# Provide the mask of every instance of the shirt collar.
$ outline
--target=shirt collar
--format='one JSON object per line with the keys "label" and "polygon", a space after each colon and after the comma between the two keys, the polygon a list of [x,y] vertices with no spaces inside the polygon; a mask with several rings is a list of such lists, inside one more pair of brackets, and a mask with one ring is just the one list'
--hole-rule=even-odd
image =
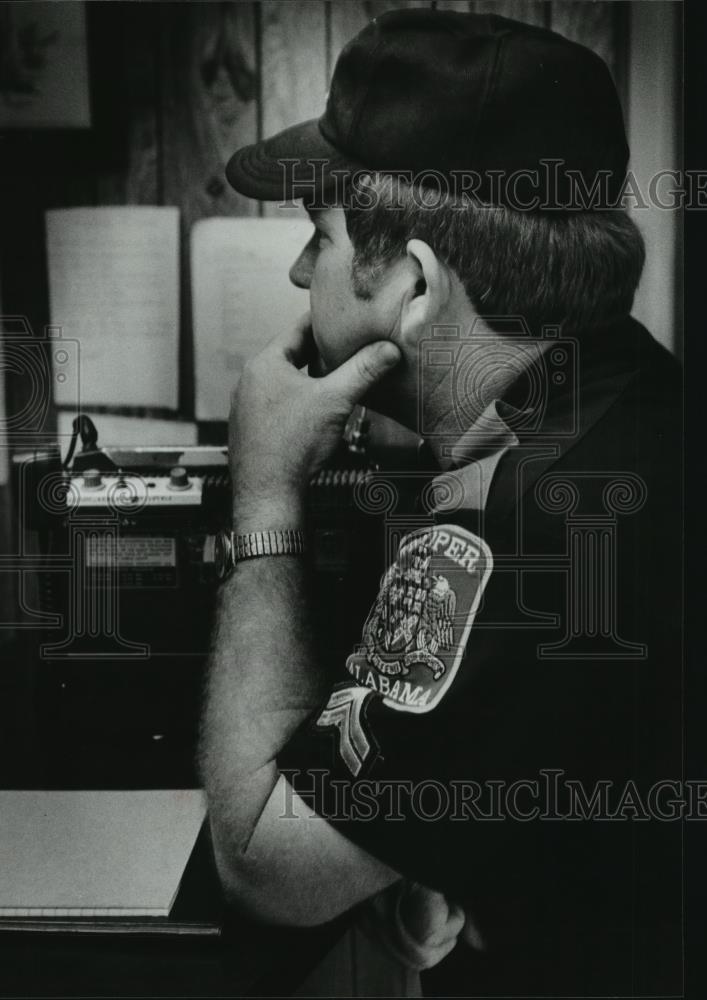
{"label": "shirt collar", "polygon": [[524,412],[496,398],[489,404],[479,417],[457,440],[450,449],[451,467],[460,468],[498,451],[519,445],[519,440],[509,423],[512,425],[514,418],[521,418]]}
{"label": "shirt collar", "polygon": [[433,483],[435,502],[432,512],[437,514],[462,509],[484,510],[496,468],[506,452],[519,444],[519,438],[509,424],[524,415],[522,411],[497,399],[492,401],[472,425],[447,449],[439,455],[442,473],[434,478]]}

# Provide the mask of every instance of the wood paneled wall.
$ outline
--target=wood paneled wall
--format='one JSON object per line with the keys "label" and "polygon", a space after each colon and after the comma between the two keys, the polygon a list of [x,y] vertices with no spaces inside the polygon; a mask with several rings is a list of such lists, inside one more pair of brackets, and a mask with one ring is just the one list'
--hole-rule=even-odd
{"label": "wood paneled wall", "polygon": [[[152,204],[178,205],[181,212],[182,255],[179,406],[177,414],[134,408],[117,408],[118,412],[192,418],[194,410],[192,329],[188,242],[193,223],[214,215],[262,216],[281,210],[249,200],[230,189],[224,177],[224,165],[235,148],[322,113],[331,72],[343,45],[373,17],[393,8],[429,6],[460,10],[491,11],[554,28],[595,48],[609,62],[620,84],[625,60],[625,4],[571,0],[273,0],[225,2],[104,2],[86,4],[93,122],[90,132],[45,132],[5,134],[0,159],[0,280],[4,313],[26,315],[38,336],[49,321],[44,222],[46,209],[79,205]],[[30,387],[12,372],[6,372],[8,413],[23,412]],[[0,486],[0,517],[8,518],[9,496]],[[390,440],[395,430],[380,420],[379,439]],[[224,428],[202,428],[203,437],[219,440]],[[5,579],[0,580],[0,609],[6,605]],[[4,549],[9,530],[0,524],[0,545]]]}
{"label": "wood paneled wall", "polygon": [[[625,59],[625,4],[571,0],[267,0],[261,2],[95,2],[87,4],[94,126],[88,134],[29,134],[5,137],[0,204],[5,219],[0,264],[5,312],[28,314],[37,332],[48,320],[43,215],[49,207],[101,204],[172,204],[181,208],[183,250],[194,221],[212,215],[267,215],[277,209],[248,200],[230,189],[222,172],[229,154],[238,147],[322,112],[331,71],[342,46],[370,19],[389,9],[418,6],[495,12],[552,27],[595,48],[609,62],[621,86]],[[179,416],[189,419],[193,414],[192,361],[188,253],[183,253],[180,397]],[[21,387],[8,386],[10,407]]]}
{"label": "wood paneled wall", "polygon": [[[127,43],[124,73],[129,77],[131,104],[125,176],[114,176],[102,192],[104,201],[179,204],[188,229],[195,219],[214,214],[269,214],[272,206],[260,206],[230,190],[223,180],[223,164],[235,148],[322,113],[331,72],[342,46],[372,18],[389,9],[428,6],[460,10],[491,11],[553,28],[599,51],[620,79],[623,50],[625,5],[587,0],[314,0],[265,0],[253,3],[241,1],[227,3],[91,4],[88,15],[97,24],[93,37],[123,37]],[[115,31],[104,31],[107,21],[115,21]],[[156,33],[155,43],[149,44],[150,33]]]}

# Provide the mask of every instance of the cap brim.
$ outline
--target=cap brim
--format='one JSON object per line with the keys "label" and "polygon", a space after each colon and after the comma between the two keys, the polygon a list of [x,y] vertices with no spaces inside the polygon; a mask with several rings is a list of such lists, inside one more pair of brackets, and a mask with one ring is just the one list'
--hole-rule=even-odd
{"label": "cap brim", "polygon": [[244,195],[256,199],[270,201],[286,201],[295,199],[314,200],[341,185],[341,179],[348,174],[361,169],[360,165],[347,158],[324,138],[319,128],[318,119],[312,119],[289,128],[267,139],[240,149],[231,157],[226,167],[226,175],[231,186]]}

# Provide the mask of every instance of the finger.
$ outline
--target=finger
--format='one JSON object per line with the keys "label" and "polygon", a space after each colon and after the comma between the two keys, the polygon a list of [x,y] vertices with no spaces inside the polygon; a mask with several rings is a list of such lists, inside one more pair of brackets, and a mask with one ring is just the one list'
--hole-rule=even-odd
{"label": "finger", "polygon": [[400,914],[407,930],[413,938],[426,946],[433,947],[456,941],[465,926],[467,916],[463,908],[459,904],[448,901],[444,895],[436,891],[420,885],[413,884],[409,887],[406,895],[400,905]]}
{"label": "finger", "polygon": [[455,912],[450,910],[446,920],[443,925],[434,931],[428,939],[428,942],[433,945],[441,945],[453,940],[455,941],[464,928],[466,919],[463,911],[457,913],[455,908]]}
{"label": "finger", "polygon": [[465,922],[462,930],[459,935],[461,940],[467,945],[478,950],[482,951],[486,949],[486,942],[473,915],[467,912]]}
{"label": "finger", "polygon": [[457,903],[448,901],[450,918],[458,918],[462,920],[462,924],[465,921],[467,914],[463,906]]}
{"label": "finger", "polygon": [[438,947],[430,957],[433,959],[433,966],[437,964],[455,948],[457,943],[457,937]]}
{"label": "finger", "polygon": [[330,374],[321,380],[322,384],[345,399],[351,408],[378,382],[395,367],[402,357],[399,349],[389,341],[378,341],[365,346]]}
{"label": "finger", "polygon": [[400,905],[400,914],[406,928],[412,937],[418,941],[423,942],[442,932],[446,925],[449,913],[447,902],[443,894],[421,885],[412,884],[402,899]]}
{"label": "finger", "polygon": [[420,949],[415,956],[410,958],[408,964],[421,971],[432,968],[438,964],[456,947],[457,938],[438,947]]}
{"label": "finger", "polygon": [[449,916],[443,924],[433,929],[420,943],[427,947],[437,947],[445,945],[451,942],[456,942],[465,925],[465,920],[464,915]]}

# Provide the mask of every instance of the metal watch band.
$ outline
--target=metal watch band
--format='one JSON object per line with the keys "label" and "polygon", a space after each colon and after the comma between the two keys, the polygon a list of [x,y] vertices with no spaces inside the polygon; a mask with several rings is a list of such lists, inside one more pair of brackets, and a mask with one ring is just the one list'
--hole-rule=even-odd
{"label": "metal watch band", "polygon": [[287,530],[274,530],[245,533],[246,534],[231,533],[231,555],[234,563],[256,557],[304,553],[305,549],[304,532],[298,528]]}

